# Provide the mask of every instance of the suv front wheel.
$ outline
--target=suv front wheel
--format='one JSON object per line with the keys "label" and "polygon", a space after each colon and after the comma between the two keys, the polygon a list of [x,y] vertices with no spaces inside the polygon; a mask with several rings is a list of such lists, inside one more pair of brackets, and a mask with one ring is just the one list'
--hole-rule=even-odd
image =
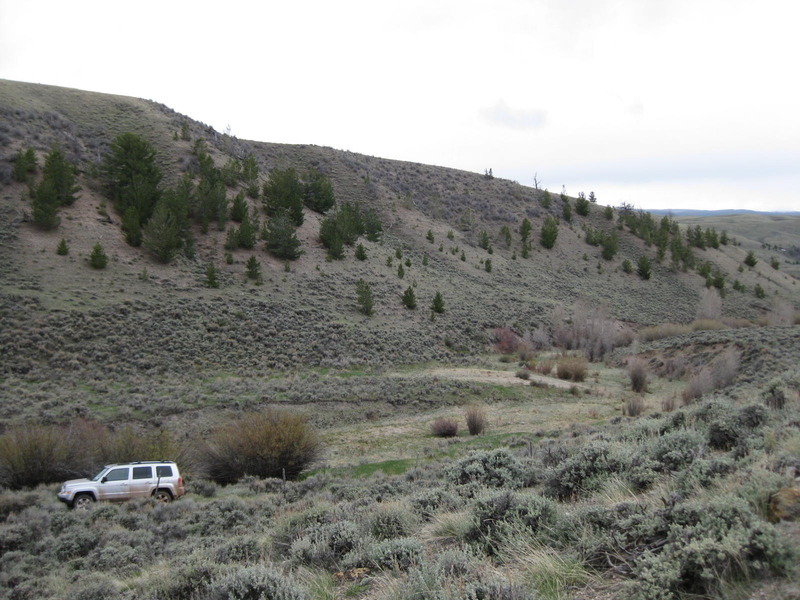
{"label": "suv front wheel", "polygon": [[156,502],[163,503],[167,503],[171,502],[173,498],[171,494],[168,490],[162,489],[158,489],[153,492],[153,497]]}
{"label": "suv front wheel", "polygon": [[75,496],[73,503],[73,508],[78,509],[87,509],[91,507],[95,501],[94,497],[90,494],[86,493],[80,493]]}

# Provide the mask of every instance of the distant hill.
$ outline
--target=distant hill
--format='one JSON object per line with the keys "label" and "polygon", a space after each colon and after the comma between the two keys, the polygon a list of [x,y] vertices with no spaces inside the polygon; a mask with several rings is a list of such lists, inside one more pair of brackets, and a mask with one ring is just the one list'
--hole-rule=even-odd
{"label": "distant hill", "polygon": [[671,215],[677,217],[715,217],[741,215],[786,216],[800,216],[800,211],[759,211],[740,209],[704,210],[694,209],[645,209],[649,212],[655,215]]}

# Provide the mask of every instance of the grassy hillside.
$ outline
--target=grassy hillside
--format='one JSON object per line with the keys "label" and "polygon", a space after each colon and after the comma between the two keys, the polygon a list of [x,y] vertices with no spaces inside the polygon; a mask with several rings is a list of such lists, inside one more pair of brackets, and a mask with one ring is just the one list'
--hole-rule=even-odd
{"label": "grassy hillside", "polygon": [[[705,275],[671,266],[669,251],[660,263],[653,240],[636,236],[615,209],[607,220],[601,198],[585,216],[564,217],[564,198],[509,181],[463,171],[377,158],[323,147],[273,144],[232,138],[152,101],[0,80],[0,480],[9,485],[13,457],[70,442],[69,455],[116,435],[134,449],[134,439],[171,440],[167,452],[183,460],[192,495],[168,507],[142,501],[75,514],[56,504],[51,480],[31,491],[4,490],[0,496],[1,597],[59,598],[75,594],[125,598],[215,598],[273,584],[288,598],[614,598],[743,597],[751,591],[770,598],[796,593],[794,523],[768,524],[770,494],[793,484],[791,469],[800,469],[798,434],[800,331],[795,324],[800,291],[789,267],[772,268],[769,252],[721,222],[741,243],[694,251],[697,264],[726,279],[721,306],[711,318],[694,320],[709,302]],[[376,210],[384,229],[378,242],[360,238],[368,259],[358,260],[349,246],[342,260],[331,260],[318,237],[323,216],[307,208],[297,233],[304,254],[287,263],[262,249],[225,251],[226,230],[193,222],[194,251],[165,264],[126,243],[119,215],[103,192],[99,166],[116,136],[129,130],[154,145],[167,187],[197,172],[196,141],[203,138],[216,166],[253,154],[260,169],[259,186],[273,168],[315,169],[330,178],[337,201]],[[267,406],[305,415],[325,447],[301,482],[248,478],[225,488],[205,479],[201,448],[217,427]],[[58,228],[45,232],[32,224],[28,186],[10,178],[16,151],[33,147],[40,165],[55,143],[78,168],[79,200],[60,209]],[[592,230],[618,236],[618,251],[610,261],[585,239]],[[487,414],[488,430],[469,436],[462,425],[469,406]],[[367,281],[375,298],[372,317],[358,312],[357,281]],[[546,217],[559,219],[557,244],[548,251],[538,241]],[[648,391],[634,394],[627,363],[642,362]],[[460,422],[458,435],[445,439],[432,433],[436,418]],[[91,269],[87,256],[99,242],[110,259],[103,270]],[[255,256],[264,278],[260,286],[245,277],[245,263]],[[532,225],[530,254],[525,259],[519,227],[527,217]],[[560,365],[581,365],[574,380],[558,379]],[[649,281],[636,275],[641,256],[653,262]],[[206,267],[219,268],[220,288],[206,286]],[[31,431],[42,436],[30,445],[7,442]],[[411,286],[419,307],[406,309],[400,298]],[[248,198],[249,208],[266,221],[261,199]],[[429,310],[436,291],[444,297],[444,313]],[[742,264],[751,247],[760,261],[752,268]],[[683,550],[700,545],[715,561]],[[225,189],[229,201],[243,188],[238,183]],[[55,253],[62,238],[70,251]],[[492,251],[480,246],[486,231]]]}

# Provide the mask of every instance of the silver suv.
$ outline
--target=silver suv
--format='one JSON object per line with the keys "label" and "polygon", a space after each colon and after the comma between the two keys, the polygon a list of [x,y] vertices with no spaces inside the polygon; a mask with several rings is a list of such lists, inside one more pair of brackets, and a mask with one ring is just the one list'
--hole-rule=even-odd
{"label": "silver suv", "polygon": [[67,481],[63,484],[58,494],[58,499],[72,508],[87,508],[93,503],[100,500],[117,501],[138,497],[152,497],[161,502],[168,502],[183,495],[186,491],[176,463],[169,461],[147,461],[110,465],[105,467],[91,479],[79,479]]}

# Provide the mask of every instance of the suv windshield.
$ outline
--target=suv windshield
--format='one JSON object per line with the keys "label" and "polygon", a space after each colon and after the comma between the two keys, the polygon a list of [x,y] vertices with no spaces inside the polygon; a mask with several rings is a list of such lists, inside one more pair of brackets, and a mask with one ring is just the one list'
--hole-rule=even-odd
{"label": "suv windshield", "polygon": [[105,467],[93,477],[92,476],[91,481],[99,481],[102,477],[108,470],[108,467]]}

